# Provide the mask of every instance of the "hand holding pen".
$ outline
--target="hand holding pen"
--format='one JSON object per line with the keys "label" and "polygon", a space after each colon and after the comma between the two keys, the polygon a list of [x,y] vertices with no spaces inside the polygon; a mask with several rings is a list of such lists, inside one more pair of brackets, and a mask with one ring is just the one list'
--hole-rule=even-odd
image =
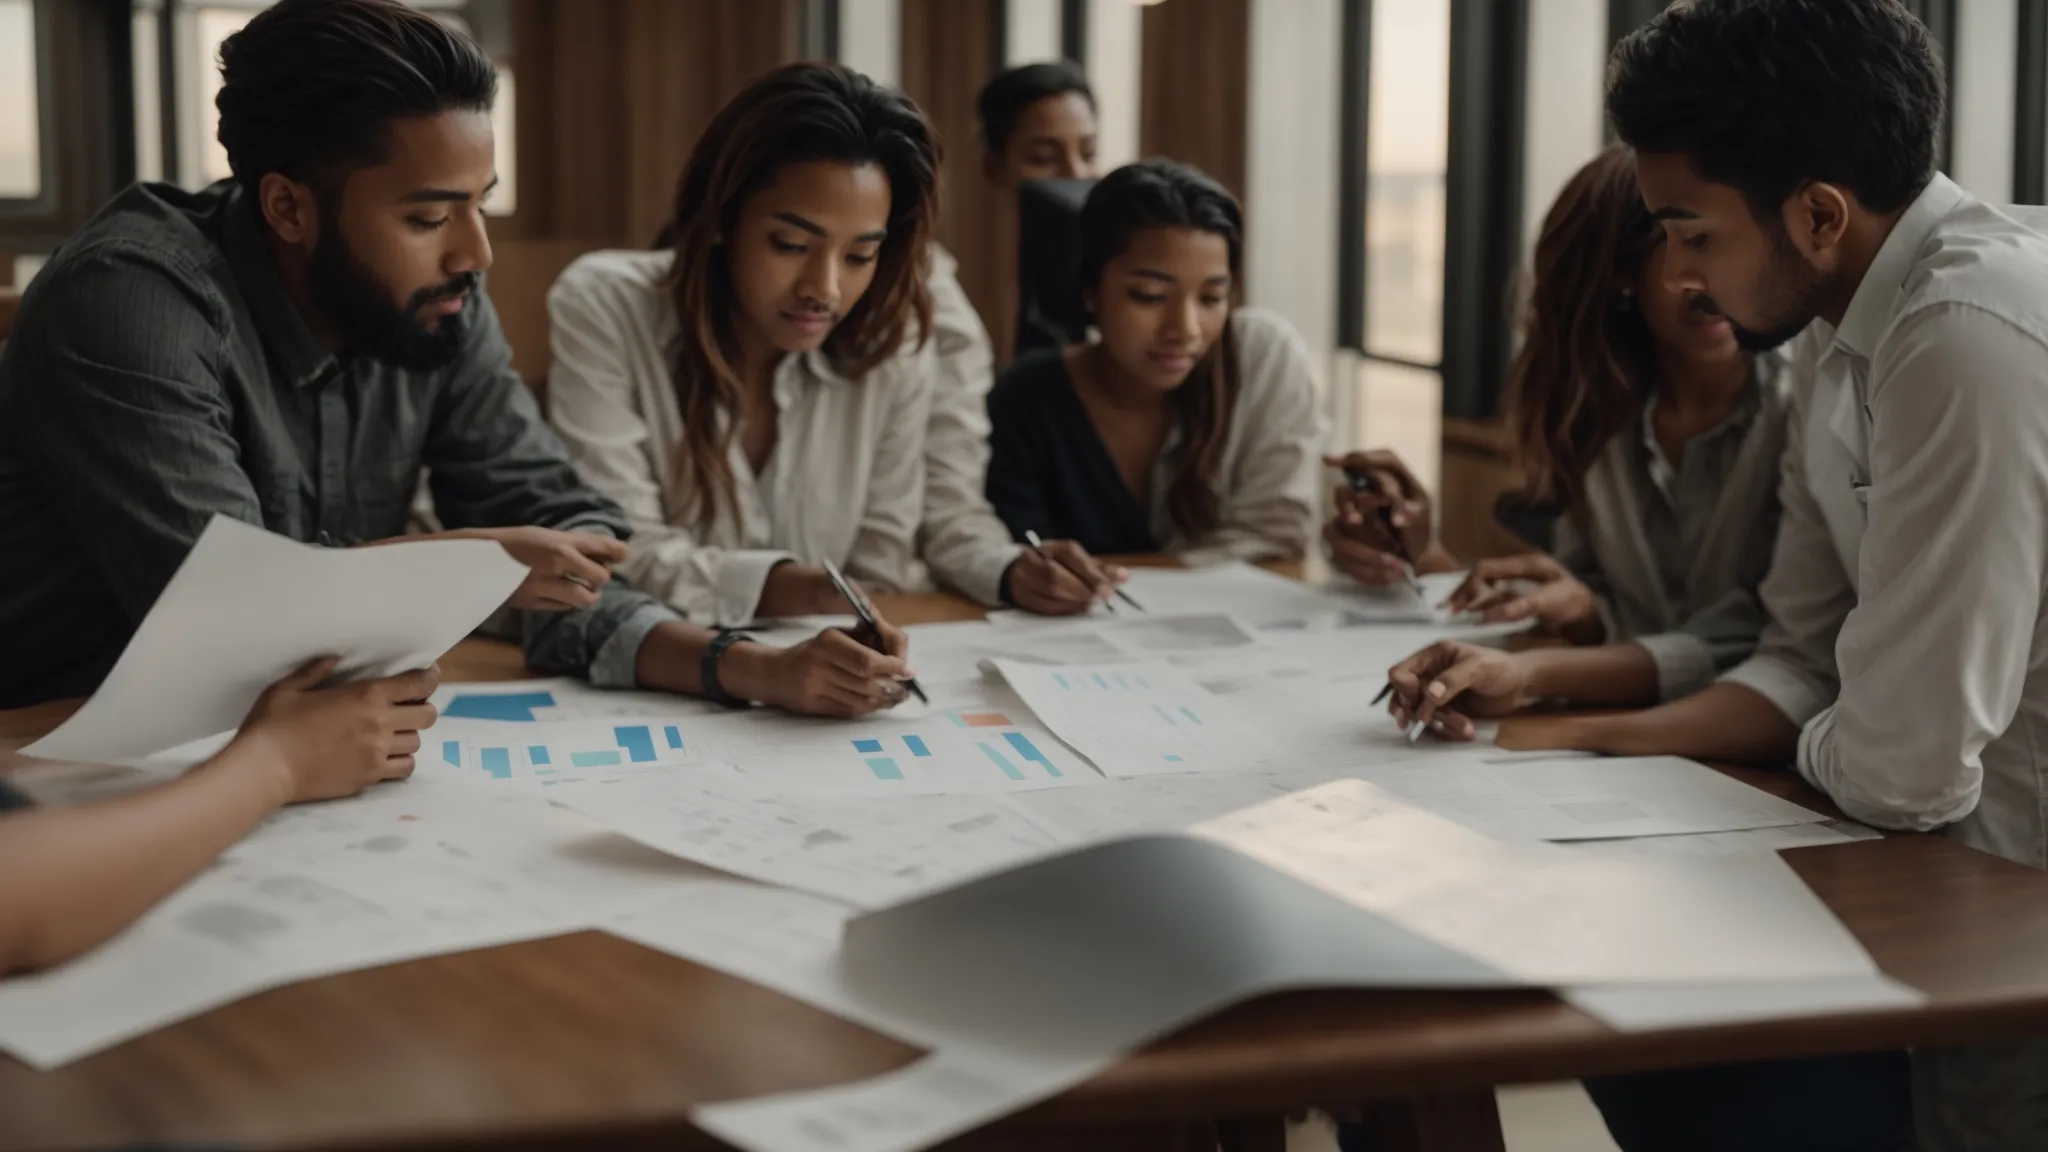
{"label": "hand holding pen", "polygon": [[1128,605],[1142,610],[1142,606],[1118,587],[1129,575],[1125,569],[1099,561],[1073,540],[1042,541],[1036,532],[1027,531],[1024,536],[1031,547],[1012,564],[1006,579],[1009,598],[1017,606],[1042,615],[1071,615],[1085,612],[1117,595]]}
{"label": "hand holding pen", "polygon": [[[823,562],[823,567],[832,584],[852,609],[860,624],[850,633],[857,641],[877,652],[887,655],[903,655],[907,653],[907,641],[903,643],[906,653],[890,653],[888,643],[889,637],[881,620],[860,590],[847,579],[835,563],[828,559]],[[904,680],[904,687],[922,702],[929,703],[929,699],[913,676]],[[899,640],[903,634],[896,632]]]}
{"label": "hand holding pen", "polygon": [[1343,469],[1346,483],[1333,494],[1335,513],[1323,532],[1330,558],[1339,570],[1368,586],[1381,586],[1404,582],[1414,588],[1419,554],[1430,549],[1431,505],[1426,491],[1398,457],[1384,450],[1325,457],[1325,464]]}

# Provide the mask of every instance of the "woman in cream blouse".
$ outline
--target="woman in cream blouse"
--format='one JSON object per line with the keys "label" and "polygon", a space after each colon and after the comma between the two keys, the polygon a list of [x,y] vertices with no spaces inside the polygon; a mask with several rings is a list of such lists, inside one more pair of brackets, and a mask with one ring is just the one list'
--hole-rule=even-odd
{"label": "woman in cream blouse", "polygon": [[820,565],[829,558],[872,589],[917,588],[925,571],[987,603],[1006,597],[1042,611],[1081,611],[1112,585],[1087,587],[1065,567],[1025,562],[984,507],[988,530],[935,532],[918,555],[926,498],[926,434],[937,384],[929,271],[938,148],[933,129],[911,101],[836,65],[792,65],[757,81],[723,110],[694,150],[680,183],[671,251],[594,253],[570,265],[549,294],[552,327],[551,418],[587,479],[623,505],[636,529],[622,574],[703,624],[731,626],[755,617],[846,611]]}

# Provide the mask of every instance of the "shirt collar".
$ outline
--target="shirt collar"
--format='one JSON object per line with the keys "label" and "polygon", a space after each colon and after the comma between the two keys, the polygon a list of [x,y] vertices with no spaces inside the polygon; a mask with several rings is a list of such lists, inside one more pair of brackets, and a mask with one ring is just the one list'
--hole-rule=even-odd
{"label": "shirt collar", "polygon": [[1897,303],[1928,239],[1966,193],[1945,175],[1938,173],[1898,219],[1861,280],[1832,342],[1867,362],[1896,313]]}
{"label": "shirt collar", "polygon": [[[1754,355],[1749,381],[1731,411],[1714,425],[1692,438],[1688,445],[1695,446],[1702,445],[1726,435],[1745,430],[1753,423],[1761,410],[1763,384],[1776,369],[1779,360],[1774,354],[1767,352]],[[1665,458],[1655,433],[1654,414],[1657,408],[1658,398],[1654,390],[1643,406],[1640,422],[1640,435],[1653,467],[1653,476],[1659,467],[1675,475]]]}
{"label": "shirt collar", "polygon": [[324,377],[338,360],[313,331],[289,296],[264,234],[262,222],[239,186],[230,191],[224,215],[223,247],[228,266],[237,283],[269,355],[292,386],[304,387]]}

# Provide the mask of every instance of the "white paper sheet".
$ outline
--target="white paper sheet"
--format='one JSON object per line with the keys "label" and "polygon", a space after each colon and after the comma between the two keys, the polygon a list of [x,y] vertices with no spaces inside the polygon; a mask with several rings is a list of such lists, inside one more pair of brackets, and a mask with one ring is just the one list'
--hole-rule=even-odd
{"label": "white paper sheet", "polygon": [[1617,1031],[1632,1032],[1751,1023],[1766,1020],[1910,1009],[1926,1002],[1924,993],[1875,973],[1867,976],[1808,981],[1590,987],[1564,990],[1563,999]]}
{"label": "white paper sheet", "polygon": [[436,770],[453,769],[479,780],[515,781],[545,788],[654,771],[673,765],[727,765],[771,794],[797,796],[909,796],[944,793],[997,793],[1102,784],[1103,776],[1037,722],[1008,688],[975,681],[932,686],[933,702],[854,721],[796,717],[766,710],[701,717],[505,723],[457,719],[444,721],[426,736],[424,755]]}
{"label": "white paper sheet", "polygon": [[705,700],[652,691],[603,690],[576,679],[562,677],[517,681],[443,683],[432,699],[442,719],[506,723],[521,723],[622,718],[682,718],[720,715],[724,710]]}
{"label": "white paper sheet", "polygon": [[1649,981],[1802,980],[1866,975],[1875,971],[1867,953],[1779,857],[1771,854],[1617,860],[1571,853],[1548,845],[1497,841],[1399,799],[1363,781],[1344,779],[1202,824],[1191,834],[1224,843],[1235,851],[1396,921],[1444,945],[1537,985],[1552,986]]}
{"label": "white paper sheet", "polygon": [[1676,757],[1646,757],[1487,762],[1447,758],[1347,772],[1470,828],[1504,839],[1562,841],[1715,833],[1821,823],[1824,815],[1770,795],[1696,762]]}
{"label": "white paper sheet", "polygon": [[1737,831],[1644,837],[1614,840],[1583,840],[1565,846],[1579,852],[1624,857],[1725,855],[1758,852],[1775,852],[1789,849],[1881,839],[1879,832],[1849,821],[1827,819],[1811,823]]}
{"label": "white paper sheet", "polygon": [[358,798],[288,808],[121,934],[87,955],[50,971],[0,980],[0,1047],[37,1067],[51,1068],[267,988],[337,972],[580,930],[615,908],[645,901],[706,874],[702,869],[630,842],[523,791],[474,788],[419,778],[376,787]]}
{"label": "white paper sheet", "polygon": [[550,797],[650,847],[738,875],[784,885],[861,906],[877,906],[938,886],[1044,855],[1060,846],[1057,838],[996,798],[976,795],[924,795],[883,798],[772,797],[750,780],[740,786],[698,768],[676,768],[664,772],[555,790]]}
{"label": "white paper sheet", "polygon": [[[1329,625],[1338,622],[1348,606],[1316,587],[1267,572],[1245,563],[1229,563],[1201,569],[1135,569],[1124,589],[1143,606],[1144,614],[1158,616],[1229,614],[1259,628],[1314,624]],[[1133,611],[1119,603],[1119,616]],[[1005,618],[1005,624],[1026,623]]]}
{"label": "white paper sheet", "polygon": [[1003,660],[994,666],[1047,727],[1109,776],[1120,777],[1173,773],[1249,770],[1273,761],[1283,754],[1280,746],[1179,669],[1157,662],[1131,665],[1044,667]]}
{"label": "white paper sheet", "polygon": [[336,676],[347,679],[391,674],[431,664],[493,613],[522,582],[527,571],[490,540],[423,541],[357,549],[323,549],[302,545],[238,521],[216,516],[177,571],[97,692],[72,718],[22,752],[50,759],[106,761],[139,757],[235,728],[267,686],[320,655],[340,655]]}

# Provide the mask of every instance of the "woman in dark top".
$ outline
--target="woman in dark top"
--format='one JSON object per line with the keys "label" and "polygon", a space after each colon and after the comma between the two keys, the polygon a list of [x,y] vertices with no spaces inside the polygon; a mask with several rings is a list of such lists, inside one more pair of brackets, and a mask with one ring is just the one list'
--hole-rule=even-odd
{"label": "woman in dark top", "polygon": [[1233,307],[1242,264],[1239,205],[1223,188],[1191,167],[1156,159],[1127,166],[1105,177],[1090,194],[1081,217],[1081,277],[1098,341],[1024,357],[1000,375],[988,400],[992,426],[988,497],[1015,537],[1072,538],[1094,556],[1169,551],[1197,564],[1227,559],[1262,560],[1302,556],[1313,527],[1322,425],[1307,348],[1293,328],[1271,313]]}

